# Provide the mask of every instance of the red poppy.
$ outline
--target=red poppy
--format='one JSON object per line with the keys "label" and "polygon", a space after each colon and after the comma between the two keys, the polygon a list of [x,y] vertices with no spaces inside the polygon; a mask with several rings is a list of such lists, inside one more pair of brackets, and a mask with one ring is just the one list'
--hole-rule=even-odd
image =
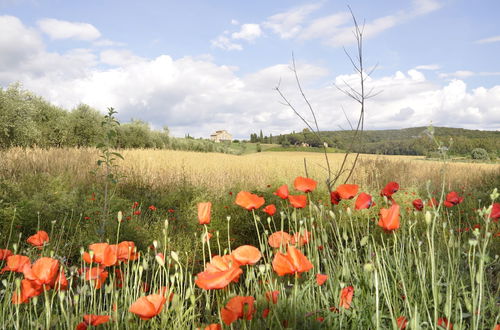
{"label": "red poppy", "polygon": [[157,294],[150,294],[152,295],[145,296],[138,299],[130,306],[129,311],[139,316],[143,320],[148,320],[159,314],[162,310],[167,299],[163,295]]}
{"label": "red poppy", "polygon": [[205,242],[209,242],[209,241],[213,236],[213,234],[212,234],[208,232],[209,233],[203,234],[203,241]]}
{"label": "red poppy", "polygon": [[288,198],[291,204],[294,208],[304,208],[307,204],[307,196],[305,195],[289,195]]}
{"label": "red poppy", "polygon": [[38,284],[43,285],[47,285],[52,286],[56,281],[59,274],[59,261],[55,259],[47,257],[42,257],[33,264],[31,268],[25,268],[23,272],[24,275],[27,280],[34,281]]}
{"label": "red poppy", "polygon": [[313,268],[312,263],[297,249],[290,244],[287,249],[287,253],[286,255],[280,252],[277,252],[273,260],[272,265],[274,270],[279,276],[283,276],[287,274],[295,274],[304,272],[308,271]]}
{"label": "red poppy", "polygon": [[332,191],[330,194],[330,200],[332,205],[338,205],[341,200],[340,194],[336,191]]}
{"label": "red poppy", "polygon": [[288,245],[291,241],[292,240],[292,236],[287,233],[283,231],[278,231],[269,236],[268,240],[268,244],[272,247],[275,248],[279,248],[280,246],[284,246]]}
{"label": "red poppy", "polygon": [[500,203],[494,203],[492,207],[491,213],[490,213],[489,217],[494,220],[498,220],[500,217]]}
{"label": "red poppy", "polygon": [[134,260],[138,259],[139,255],[139,254],[136,250],[135,243],[131,241],[121,241],[117,246],[117,259],[120,261]]}
{"label": "red poppy", "polygon": [[460,197],[454,190],[446,195],[446,199],[443,203],[445,206],[449,208],[459,204],[463,201],[463,197]]}
{"label": "red poppy", "polygon": [[204,330],[222,330],[222,326],[219,324],[214,323],[212,324],[211,324],[205,327]]}
{"label": "red poppy", "polygon": [[406,329],[406,328],[408,321],[404,316],[401,316],[396,319],[397,323],[397,327],[402,330]]}
{"label": "red poppy", "polygon": [[438,327],[445,328],[443,329],[449,330],[453,330],[453,326],[451,322],[449,322],[447,318],[438,318],[438,322],[437,323]]}
{"label": "red poppy", "polygon": [[209,224],[211,220],[211,211],[212,203],[210,202],[204,202],[202,203],[198,203],[198,218],[199,224]]}
{"label": "red poppy", "polygon": [[238,264],[243,265],[253,265],[257,263],[261,258],[261,253],[256,247],[249,245],[243,245],[234,250],[233,250],[231,254]]}
{"label": "red poppy", "polygon": [[118,258],[118,245],[111,245],[107,243],[95,243],[90,245],[89,244],[89,248],[93,253],[93,257],[90,256],[90,253],[85,252],[82,257],[88,263],[98,263],[104,266],[111,266],[117,264]]}
{"label": "red poppy", "polygon": [[222,257],[218,256],[214,256],[211,262],[206,264],[206,270],[197,274],[195,284],[199,287],[206,290],[225,288],[229,283],[238,281],[239,277],[243,272],[240,268],[238,263],[234,260],[232,256],[226,256]]}
{"label": "red poppy", "polygon": [[17,304],[25,303],[26,302],[31,298],[40,295],[43,291],[43,286],[35,281],[33,281],[26,279],[21,280],[21,285],[20,292],[14,292],[13,296],[12,297],[12,303]]}
{"label": "red poppy", "polygon": [[28,243],[34,246],[39,247],[43,246],[44,244],[49,242],[49,237],[46,231],[38,231],[37,233],[29,237],[27,240]]}
{"label": "red poppy", "polygon": [[317,183],[315,180],[308,178],[298,176],[294,181],[294,187],[295,189],[306,193],[314,191],[317,185]]}
{"label": "red poppy", "polygon": [[289,194],[288,186],[286,185],[281,185],[274,194],[281,198],[282,199],[287,199]]}
{"label": "red poppy", "polygon": [[265,308],[262,313],[262,318],[265,318],[263,319],[267,318],[268,314],[270,313],[270,309],[269,308]]}
{"label": "red poppy", "polygon": [[394,204],[388,209],[382,208],[380,211],[380,219],[378,223],[379,226],[388,231],[394,230],[398,228],[399,228],[400,222],[400,207],[398,204]]}
{"label": "red poppy", "polygon": [[8,257],[13,255],[12,251],[7,249],[0,249],[0,260],[4,260]]}
{"label": "red poppy", "polygon": [[340,297],[340,302],[339,306],[346,309],[349,309],[351,305],[354,293],[354,288],[351,286],[347,286],[349,287],[345,287],[341,290]]}
{"label": "red poppy", "polygon": [[355,203],[355,209],[357,210],[364,209],[368,209],[375,204],[372,199],[372,196],[366,193],[363,192],[358,195],[358,196]]}
{"label": "red poppy", "polygon": [[294,245],[297,244],[300,246],[302,246],[308,243],[311,235],[310,231],[304,230],[303,233],[301,232],[294,233],[294,234],[291,239],[291,241],[290,243]]}
{"label": "red poppy", "polygon": [[31,264],[30,260],[27,256],[19,255],[12,255],[8,257],[7,258],[7,262],[3,269],[2,268],[1,273],[8,271],[23,273],[26,268],[30,268]]}
{"label": "red poppy", "polygon": [[138,202],[134,202],[132,208],[134,209],[138,207],[139,205],[139,203]]}
{"label": "red poppy", "polygon": [[427,206],[434,208],[437,208],[439,206],[439,202],[433,197],[429,200],[428,199]]}
{"label": "red poppy", "polygon": [[422,210],[424,206],[423,201],[420,199],[415,199],[412,203],[415,209],[415,210],[419,211],[423,211]]}
{"label": "red poppy", "polygon": [[140,215],[141,214],[141,210],[137,210],[133,212],[133,215]]}
{"label": "red poppy", "polygon": [[83,270],[85,271],[85,280],[90,281],[94,281],[94,285],[96,289],[100,289],[102,285],[105,281],[108,276],[108,272],[103,270],[102,268],[96,267],[92,267],[92,268]]}
{"label": "red poppy", "polygon": [[251,320],[255,311],[254,305],[255,299],[251,296],[237,296],[230,299],[227,303],[225,307],[221,309],[221,317],[224,323],[229,326],[232,323],[238,319],[242,319]]}
{"label": "red poppy", "polygon": [[77,325],[77,330],[86,330],[89,325],[93,326],[97,326],[101,324],[107,323],[110,319],[110,315],[98,315],[88,314],[83,316],[83,322],[82,322]]}
{"label": "red poppy", "polygon": [[273,304],[277,304],[278,300],[279,292],[278,290],[273,290],[275,291],[267,291],[265,295],[268,302],[272,302]]}
{"label": "red poppy", "polygon": [[354,184],[343,184],[339,186],[338,186],[336,190],[341,199],[352,199],[357,193],[359,188],[358,185]]}
{"label": "red poppy", "polygon": [[399,184],[396,182],[390,182],[381,190],[380,194],[381,196],[385,196],[390,200],[392,201],[392,195],[398,191],[399,189]]}
{"label": "red poppy", "polygon": [[326,281],[328,279],[328,275],[322,274],[316,274],[316,281],[319,286],[323,285]]}
{"label": "red poppy", "polygon": [[271,205],[268,205],[262,210],[270,216],[273,216],[275,214],[276,210],[276,206],[273,204],[269,204]]}
{"label": "red poppy", "polygon": [[147,208],[152,211],[156,211],[158,209],[153,205],[151,205]]}
{"label": "red poppy", "polygon": [[265,202],[264,198],[258,196],[249,192],[245,191],[241,191],[237,194],[235,203],[240,206],[250,211],[251,210],[260,208]]}

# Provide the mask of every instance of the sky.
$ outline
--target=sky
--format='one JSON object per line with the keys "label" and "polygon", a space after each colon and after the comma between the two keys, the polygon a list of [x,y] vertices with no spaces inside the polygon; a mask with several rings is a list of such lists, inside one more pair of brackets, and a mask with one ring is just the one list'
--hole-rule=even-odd
{"label": "sky", "polygon": [[0,87],[5,88],[15,82],[59,106],[71,110],[83,102],[105,113],[108,107],[115,107],[122,123],[139,118],[158,130],[167,125],[173,136],[207,137],[216,130],[226,129],[236,138],[248,138],[251,133],[278,134],[302,130],[306,125],[283,101],[276,86],[305,120],[312,124],[311,113],[298,88],[292,68],[292,53],[303,91],[315,112],[321,130],[349,129],[359,116],[360,104],[341,91],[359,90],[360,80],[346,53],[355,58],[357,50],[350,7],[363,30],[363,62],[366,74],[375,69],[365,80],[365,90],[374,94],[365,103],[365,129],[393,129],[429,125],[488,130],[500,130],[500,25],[498,21],[500,0],[432,0],[272,1],[266,0],[244,1],[219,0],[205,1],[0,0]]}

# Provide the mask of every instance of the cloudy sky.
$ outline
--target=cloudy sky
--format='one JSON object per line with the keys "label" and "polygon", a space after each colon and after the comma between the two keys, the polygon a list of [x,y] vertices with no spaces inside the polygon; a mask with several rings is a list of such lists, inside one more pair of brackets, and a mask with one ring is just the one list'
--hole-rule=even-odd
{"label": "cloudy sky", "polygon": [[378,67],[367,81],[368,88],[381,93],[367,101],[365,126],[369,129],[399,128],[429,125],[500,130],[500,25],[498,21],[500,0],[428,0],[274,1],[263,0],[247,1],[221,0],[206,1],[52,0],[0,0],[0,86],[4,88],[14,82],[21,82],[24,87],[67,109],[86,103],[102,111],[111,106],[117,109],[123,122],[136,118],[149,122],[154,128],[169,127],[174,136],[208,137],[215,129],[227,129],[237,138],[247,138],[251,131],[278,134],[302,129],[304,125],[292,111],[281,103],[275,88],[278,84],[289,100],[309,119],[308,111],[300,97],[290,66],[293,51],[304,91],[314,108],[322,130],[347,129],[359,110],[358,105],[335,88],[347,82],[356,88],[358,82],[344,50],[354,52],[353,23],[347,7],[349,3],[359,21],[364,21],[364,59],[366,68]]}

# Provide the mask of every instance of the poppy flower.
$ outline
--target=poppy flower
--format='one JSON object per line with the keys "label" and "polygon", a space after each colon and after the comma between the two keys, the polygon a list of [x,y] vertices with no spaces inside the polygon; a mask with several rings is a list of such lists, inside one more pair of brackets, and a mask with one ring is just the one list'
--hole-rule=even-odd
{"label": "poppy flower", "polygon": [[163,295],[157,294],[150,294],[152,295],[145,296],[138,299],[130,306],[129,311],[139,316],[143,320],[148,320],[159,314],[162,310],[167,299]]}
{"label": "poppy flower", "polygon": [[140,215],[141,214],[141,210],[137,210],[133,212],[133,215]]}
{"label": "poppy flower", "polygon": [[7,249],[0,249],[0,260],[4,260],[8,257],[13,255],[12,251],[11,251]]}
{"label": "poppy flower", "polygon": [[341,184],[343,185],[338,186],[336,190],[341,199],[351,199],[357,194],[359,187],[358,185],[354,184]]}
{"label": "poppy flower", "polygon": [[83,322],[79,323],[77,326],[77,330],[86,330],[89,325],[93,326],[97,326],[101,324],[107,323],[110,319],[110,315],[98,315],[88,314],[83,316]]}
{"label": "poppy flower", "polygon": [[152,211],[156,211],[158,209],[153,205],[151,205],[147,208]]}
{"label": "poppy flower", "polygon": [[238,264],[243,265],[253,265],[257,263],[261,258],[261,253],[256,247],[249,245],[243,245],[234,250],[233,250],[231,254]]}
{"label": "poppy flower", "polygon": [[428,199],[427,206],[434,208],[437,208],[439,206],[439,202],[433,197],[429,200]]}
{"label": "poppy flower", "polygon": [[277,252],[273,260],[272,265],[274,270],[279,276],[283,276],[287,274],[295,274],[304,272],[308,271],[313,268],[312,263],[297,249],[290,244],[287,249],[287,255],[280,252]]}
{"label": "poppy flower", "polygon": [[306,206],[307,202],[307,196],[305,195],[289,195],[288,198],[291,204],[294,208],[303,208]]}
{"label": "poppy flower", "polygon": [[292,240],[292,236],[287,233],[283,231],[278,231],[270,235],[268,239],[268,243],[271,247],[275,248],[279,248],[280,246],[284,246],[288,245],[291,241]]}
{"label": "poppy flower", "polygon": [[319,286],[323,285],[326,281],[328,279],[328,275],[322,274],[316,274],[316,281]]}
{"label": "poppy flower", "polygon": [[92,267],[92,268],[83,270],[85,271],[85,280],[90,281],[94,281],[94,285],[96,289],[100,289],[102,285],[105,281],[108,276],[108,272],[103,270],[102,268],[96,267]]}
{"label": "poppy flower", "polygon": [[237,296],[230,299],[227,303],[225,307],[221,309],[221,317],[224,323],[228,326],[238,319],[242,319],[251,320],[255,311],[254,305],[255,299],[251,296]]}
{"label": "poppy flower", "polygon": [[196,285],[201,288],[206,290],[217,289],[221,289],[229,285],[229,283],[238,281],[239,277],[243,272],[240,268],[238,262],[231,256],[214,256],[211,262],[207,263],[205,271],[198,273],[195,282]]}
{"label": "poppy flower", "polygon": [[132,241],[121,241],[117,246],[117,258],[119,261],[136,260],[138,259],[139,255],[139,254],[136,250],[135,243]]}
{"label": "poppy flower", "polygon": [[446,195],[446,198],[444,202],[443,203],[445,206],[449,208],[459,204],[463,201],[463,197],[460,197],[457,192],[453,191]]}
{"label": "poppy flower", "polygon": [[204,202],[202,203],[198,203],[198,218],[199,224],[209,224],[211,220],[211,211],[212,203],[210,202]]}
{"label": "poppy flower", "polygon": [[281,185],[274,194],[282,199],[287,199],[289,194],[288,186],[286,185]]}
{"label": "poppy flower", "polygon": [[235,203],[240,206],[250,211],[251,210],[260,208],[265,202],[264,198],[258,196],[249,192],[245,191],[241,191],[237,194]]}
{"label": "poppy flower", "polygon": [[263,319],[267,318],[268,314],[269,316],[270,310],[269,308],[265,308],[262,313],[262,318],[265,318]]}
{"label": "poppy flower", "polygon": [[372,196],[366,193],[363,192],[358,195],[358,196],[355,203],[355,209],[358,210],[363,209],[367,209],[374,205],[376,205],[375,204],[372,199]]}
{"label": "poppy flower", "polygon": [[447,318],[438,318],[438,322],[437,323],[438,327],[445,328],[443,329],[449,330],[453,330],[453,326],[451,322],[449,322]]}
{"label": "poppy flower", "polygon": [[27,240],[28,243],[34,246],[39,247],[43,246],[44,244],[49,242],[49,237],[46,231],[38,231],[37,233],[29,237]]}
{"label": "poppy flower", "polygon": [[491,219],[496,220],[500,218],[500,203],[494,203],[492,207],[492,208],[491,212],[489,216]]}
{"label": "poppy flower", "polygon": [[276,206],[273,204],[269,204],[271,205],[268,205],[262,210],[270,216],[273,216],[275,214],[276,210]]}
{"label": "poppy flower", "polygon": [[278,290],[273,290],[275,291],[267,291],[265,295],[268,302],[272,302],[273,304],[277,304],[278,300],[279,292]]}
{"label": "poppy flower", "polygon": [[330,194],[330,200],[332,205],[338,205],[341,200],[340,194],[336,191],[332,191]]}
{"label": "poppy flower", "polygon": [[204,328],[204,330],[222,330],[222,326],[219,324],[213,323],[209,325]]}
{"label": "poppy flower", "polygon": [[380,219],[378,223],[379,226],[388,231],[394,230],[398,228],[399,228],[400,222],[400,207],[398,204],[394,204],[388,209],[382,208],[380,211]]}
{"label": "poppy flower", "polygon": [[401,316],[396,319],[398,329],[402,330],[406,329],[406,328],[408,321],[404,316]]}
{"label": "poppy flower", "polygon": [[387,197],[388,199],[392,201],[392,195],[398,191],[399,189],[399,185],[398,183],[393,181],[394,182],[390,182],[381,190],[380,195],[383,196]]}
{"label": "poppy flower", "polygon": [[30,260],[27,256],[19,255],[12,255],[8,257],[7,258],[7,262],[0,272],[1,273],[8,271],[23,273],[26,268],[30,268],[31,264]]}
{"label": "poppy flower", "polygon": [[317,185],[317,183],[315,180],[308,178],[298,176],[294,181],[294,187],[295,189],[306,193],[314,191]]}
{"label": "poppy flower", "polygon": [[43,286],[35,281],[32,281],[24,278],[21,282],[20,292],[14,292],[12,299],[12,304],[21,304],[27,302],[31,298],[40,295],[43,291]]}
{"label": "poppy flower", "polygon": [[209,241],[213,236],[214,235],[208,232],[206,233],[204,233],[203,236],[203,242],[209,242]]}
{"label": "poppy flower", "polygon": [[422,210],[424,206],[423,201],[420,199],[415,199],[412,203],[415,209],[415,210],[419,211],[423,211]]}
{"label": "poppy flower", "polygon": [[354,288],[351,286],[347,286],[349,287],[345,287],[341,290],[340,297],[340,302],[339,306],[346,309],[349,309],[351,305],[354,293]]}
{"label": "poppy flower", "polygon": [[303,233],[299,232],[295,233],[294,234],[291,239],[291,242],[289,242],[293,245],[297,244],[300,246],[302,246],[308,243],[311,235],[310,231],[304,230]]}
{"label": "poppy flower", "polygon": [[32,266],[31,268],[25,268],[23,272],[25,278],[29,280],[34,281],[41,285],[53,285],[55,282],[59,273],[59,269],[60,265],[58,260],[52,258],[46,257],[42,257],[37,260]]}
{"label": "poppy flower", "polygon": [[82,256],[85,262],[90,263],[98,263],[104,266],[111,266],[117,264],[118,260],[118,245],[111,245],[107,243],[95,243],[90,245],[89,246],[89,250],[93,252],[93,257],[90,256],[90,253],[84,252]]}

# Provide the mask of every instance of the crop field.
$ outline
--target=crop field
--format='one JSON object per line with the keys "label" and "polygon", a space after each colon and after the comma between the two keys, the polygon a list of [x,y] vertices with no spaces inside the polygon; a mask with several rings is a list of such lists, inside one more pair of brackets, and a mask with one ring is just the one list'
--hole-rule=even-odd
{"label": "crop field", "polygon": [[[325,183],[327,176],[325,158],[321,153],[264,152],[240,155],[161,150],[126,149],[106,164],[96,165],[102,154],[98,149],[29,149],[13,148],[0,152],[0,329],[84,329],[89,328],[120,329],[500,329],[500,206],[499,202],[500,168],[499,164],[457,163],[424,160],[420,157],[361,155],[351,178],[345,172],[329,192]],[[332,172],[339,170],[344,154],[328,154]]]}

